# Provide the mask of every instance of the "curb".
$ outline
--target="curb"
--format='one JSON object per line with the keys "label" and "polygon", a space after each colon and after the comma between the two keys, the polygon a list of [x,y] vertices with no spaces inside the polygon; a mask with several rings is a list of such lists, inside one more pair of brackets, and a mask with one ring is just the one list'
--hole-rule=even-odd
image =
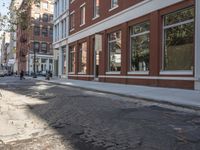
{"label": "curb", "polygon": [[64,84],[49,80],[47,81],[48,80],[38,79],[34,79],[36,80],[45,82],[54,84],[59,85],[71,87],[80,89],[87,90],[91,91],[104,93],[116,95],[124,97],[137,99],[151,102],[154,102],[167,105],[171,105],[177,107],[179,107],[187,109],[191,109],[196,111],[200,111],[200,107],[192,105],[182,104],[170,102],[152,98],[148,98],[140,96],[123,94],[119,93],[112,92],[99,90],[90,88],[77,86]]}

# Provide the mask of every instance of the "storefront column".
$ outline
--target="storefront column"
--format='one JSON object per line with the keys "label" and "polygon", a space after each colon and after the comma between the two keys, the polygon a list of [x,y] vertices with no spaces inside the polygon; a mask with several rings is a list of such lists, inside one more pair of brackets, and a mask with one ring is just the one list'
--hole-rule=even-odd
{"label": "storefront column", "polygon": [[196,90],[200,90],[200,1],[198,0],[196,0],[196,13],[195,24],[196,22],[195,27],[195,80],[196,78],[195,84],[195,88]]}
{"label": "storefront column", "polygon": [[69,65],[68,61],[69,55],[69,47],[70,46],[66,45],[66,79],[68,79],[68,71],[69,69],[68,70]]}
{"label": "storefront column", "polygon": [[62,47],[60,45],[59,49],[59,53],[58,66],[58,76],[61,77],[62,75],[62,57],[63,59],[62,54]]}
{"label": "storefront column", "polygon": [[49,68],[50,65],[49,58],[47,58],[46,65],[46,70],[49,71],[50,71]]}

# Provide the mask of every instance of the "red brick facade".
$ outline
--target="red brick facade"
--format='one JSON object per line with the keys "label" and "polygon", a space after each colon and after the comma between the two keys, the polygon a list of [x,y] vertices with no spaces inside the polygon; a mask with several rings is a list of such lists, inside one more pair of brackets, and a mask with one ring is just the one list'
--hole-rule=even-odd
{"label": "red brick facade", "polygon": [[[179,88],[194,89],[194,80],[192,80],[194,73],[190,75],[183,74],[177,75],[170,74],[166,75],[160,74],[162,59],[162,16],[181,9],[189,7],[195,5],[193,0],[186,0],[179,3],[174,4],[170,6],[154,11],[145,15],[113,27],[100,32],[103,38],[102,49],[100,53],[99,78],[99,82],[107,82],[127,84],[144,85]],[[129,27],[136,24],[143,22],[144,21],[149,21],[151,25],[150,26],[150,50],[149,73],[144,75],[145,74],[128,74],[130,66],[129,67],[130,61],[130,48]],[[88,27],[124,10],[143,1],[144,0],[134,0],[136,1],[128,0],[125,3],[123,0],[119,0],[119,7],[109,12],[110,6],[110,0],[100,0],[100,17],[94,20],[92,19],[93,9],[93,4],[92,0],[75,0],[70,6],[70,12],[75,11],[75,30],[69,33],[71,35],[76,34],[80,31]],[[87,80],[93,80],[94,70],[94,35],[91,35],[82,39],[72,43],[68,46],[76,46],[75,55],[75,73],[70,73],[69,77],[70,79]],[[122,34],[121,49],[121,69],[120,74],[111,74],[107,73],[108,59],[108,33],[120,30]],[[78,74],[78,48],[79,44],[83,41],[87,41],[87,70],[85,76]],[[86,24],[80,27],[80,14],[79,7],[84,3],[86,3]],[[184,78],[182,80],[178,78]]]}
{"label": "red brick facade", "polygon": [[[35,53],[39,54],[48,55],[52,55],[53,53],[52,43],[53,41],[53,16],[52,11],[50,14],[49,10],[41,8],[41,5],[38,9],[35,5],[32,5],[32,7],[28,9],[27,13],[28,17],[28,27],[26,30],[22,30],[19,25],[17,29],[17,42],[16,55],[18,62],[18,71],[23,70],[26,72],[28,71],[27,68],[27,64],[29,60],[28,56],[29,54],[33,54],[34,50],[34,42],[38,42],[39,44],[39,50]],[[46,43],[47,45],[47,49],[44,53],[44,51],[41,51],[41,43]],[[36,27],[36,26],[40,28],[39,35],[35,35],[34,31],[34,27]],[[47,29],[47,36],[42,35],[42,29],[45,28]],[[48,19],[47,21],[44,21],[43,16],[43,14],[47,15]],[[20,8],[20,9],[24,9],[25,5],[24,0]],[[34,16],[36,14],[40,14],[39,18],[36,19]],[[43,0],[40,2],[47,2],[47,0]],[[50,29],[52,32],[51,36],[50,34]]]}

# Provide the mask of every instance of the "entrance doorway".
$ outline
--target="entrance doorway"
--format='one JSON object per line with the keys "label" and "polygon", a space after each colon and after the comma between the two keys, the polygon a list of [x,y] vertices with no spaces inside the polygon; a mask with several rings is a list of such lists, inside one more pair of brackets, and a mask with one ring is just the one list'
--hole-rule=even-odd
{"label": "entrance doorway", "polygon": [[99,71],[99,51],[94,51],[94,80],[98,81]]}

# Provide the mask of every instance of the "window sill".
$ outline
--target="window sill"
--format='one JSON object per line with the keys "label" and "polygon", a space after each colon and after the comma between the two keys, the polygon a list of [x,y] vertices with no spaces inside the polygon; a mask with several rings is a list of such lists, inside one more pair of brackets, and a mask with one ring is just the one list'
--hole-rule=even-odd
{"label": "window sill", "polygon": [[110,8],[109,11],[110,12],[113,10],[117,9],[119,6],[118,4],[117,6]]}
{"label": "window sill", "polygon": [[75,30],[76,29],[74,28],[69,31],[71,32]]}
{"label": "window sill", "polygon": [[78,72],[78,75],[86,75],[86,72]]}
{"label": "window sill", "polygon": [[84,26],[85,24],[86,23],[82,24],[81,23],[80,27]]}
{"label": "window sill", "polygon": [[71,75],[75,74],[75,72],[70,72],[67,74]]}
{"label": "window sill", "polygon": [[149,71],[132,71],[128,72],[128,75],[148,75],[149,73]]}
{"label": "window sill", "polygon": [[116,72],[112,71],[108,72],[105,73],[107,74],[116,74],[120,75],[121,72],[117,71]]}
{"label": "window sill", "polygon": [[93,16],[92,20],[95,20],[101,16],[99,15],[98,15],[94,17]]}
{"label": "window sill", "polygon": [[69,3],[71,4],[76,0],[73,0]]}
{"label": "window sill", "polygon": [[160,71],[160,75],[193,75],[193,71],[190,70],[186,71],[188,70],[184,70],[180,71]]}

